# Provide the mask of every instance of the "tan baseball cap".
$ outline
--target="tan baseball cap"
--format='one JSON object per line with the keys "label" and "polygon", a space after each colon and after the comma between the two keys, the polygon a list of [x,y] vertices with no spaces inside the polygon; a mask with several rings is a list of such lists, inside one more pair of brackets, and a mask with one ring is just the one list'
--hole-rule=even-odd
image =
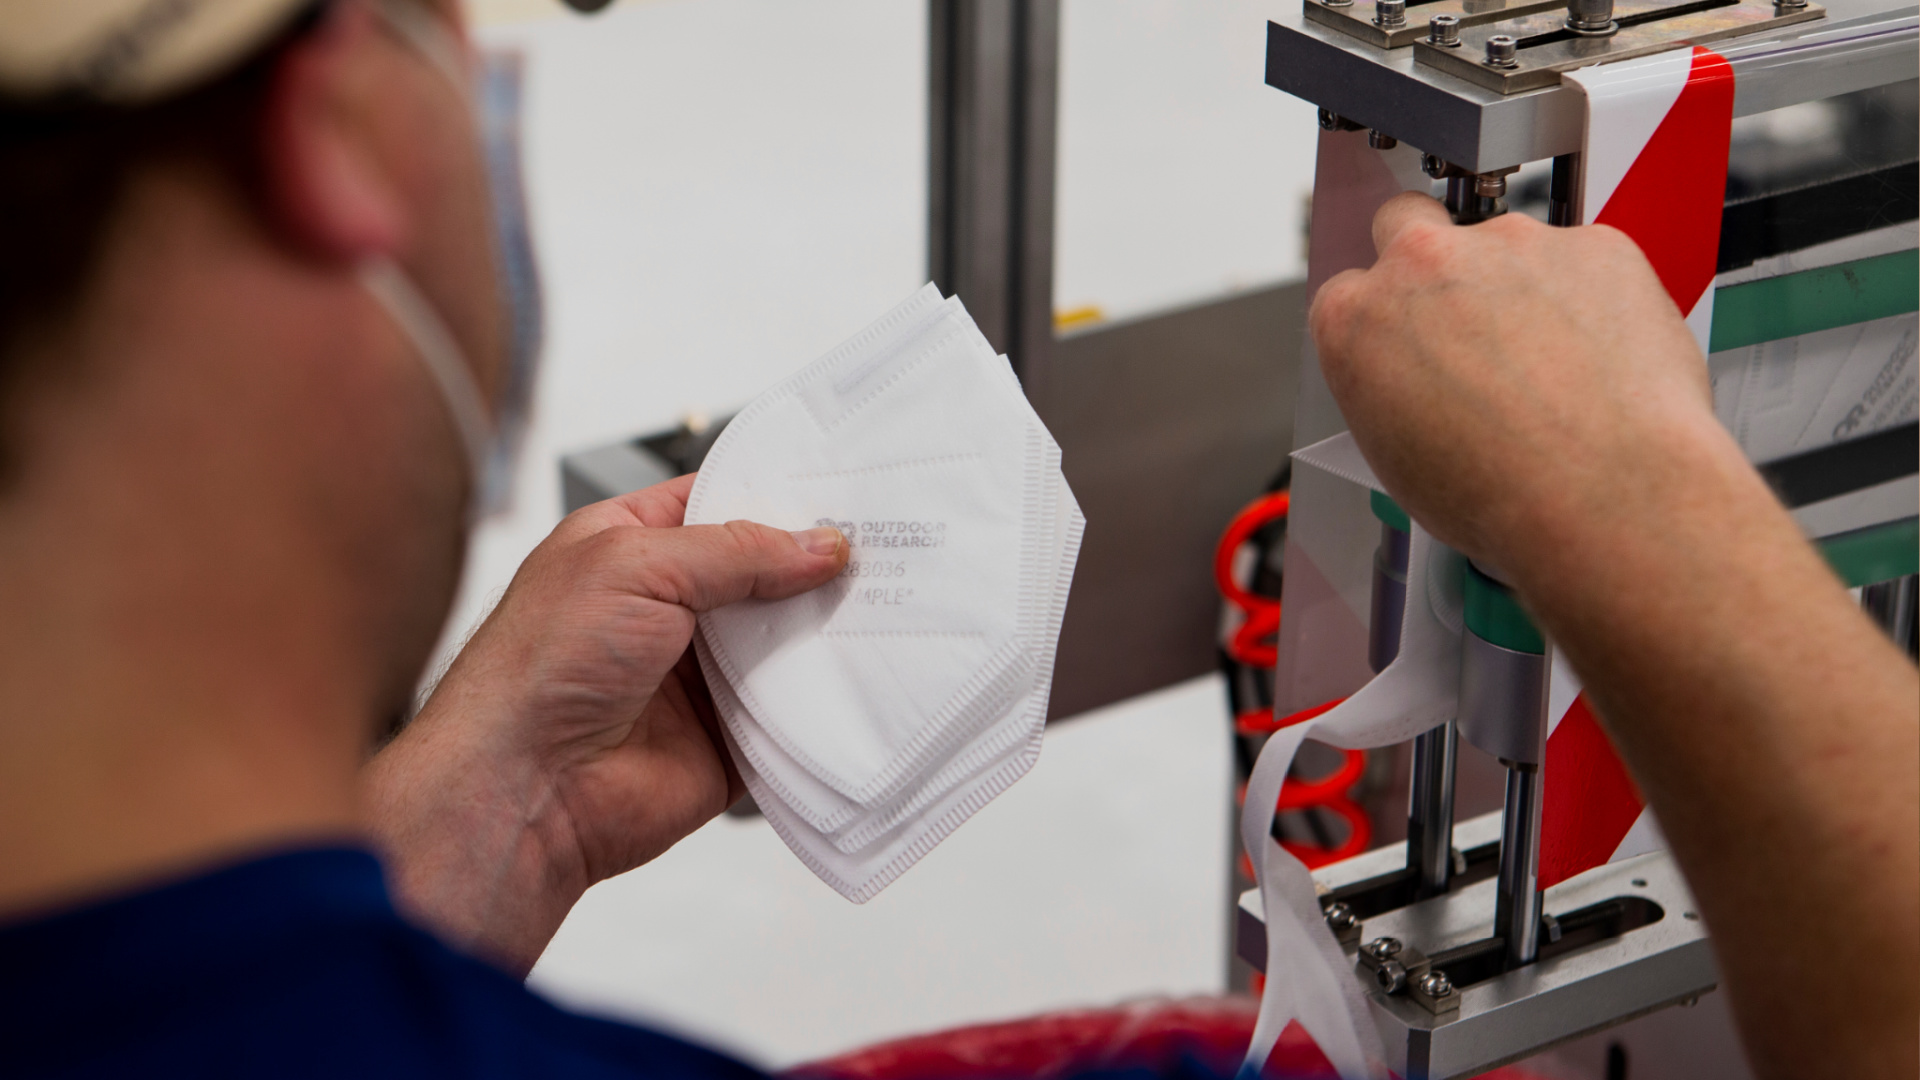
{"label": "tan baseball cap", "polygon": [[224,72],[266,41],[315,0],[0,0],[0,94],[19,100],[76,94],[120,104],[145,103]]}

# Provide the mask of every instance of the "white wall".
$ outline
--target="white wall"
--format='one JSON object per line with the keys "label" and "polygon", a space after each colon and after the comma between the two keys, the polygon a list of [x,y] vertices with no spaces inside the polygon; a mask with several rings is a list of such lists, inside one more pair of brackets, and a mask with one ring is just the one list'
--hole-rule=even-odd
{"label": "white wall", "polygon": [[1315,107],[1264,85],[1265,19],[1284,5],[1273,0],[1063,0],[1056,224],[1055,309],[1061,312],[1095,306],[1109,319],[1122,319],[1305,276],[1304,222],[1312,181],[1317,125]]}

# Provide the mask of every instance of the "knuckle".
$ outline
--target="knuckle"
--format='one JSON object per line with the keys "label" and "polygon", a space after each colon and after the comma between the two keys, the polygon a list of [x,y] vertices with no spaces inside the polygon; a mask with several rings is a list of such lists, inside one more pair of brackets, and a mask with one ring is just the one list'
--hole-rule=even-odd
{"label": "knuckle", "polygon": [[744,561],[757,561],[769,551],[769,533],[773,531],[767,527],[745,519],[735,519],[722,525],[723,534],[732,549],[729,553]]}
{"label": "knuckle", "polygon": [[1383,261],[1389,259],[1411,273],[1424,277],[1435,277],[1444,275],[1455,261],[1463,230],[1453,227],[1421,222],[1406,226],[1383,254]]}

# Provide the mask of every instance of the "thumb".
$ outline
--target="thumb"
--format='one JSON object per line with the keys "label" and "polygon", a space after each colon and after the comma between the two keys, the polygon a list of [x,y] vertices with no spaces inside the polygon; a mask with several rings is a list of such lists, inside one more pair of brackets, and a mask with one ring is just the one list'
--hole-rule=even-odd
{"label": "thumb", "polygon": [[851,548],[839,530],[827,526],[794,533],[744,520],[718,525],[619,529],[626,562],[632,569],[631,581],[643,595],[701,612],[749,598],[779,600],[811,590],[834,578],[846,563]]}

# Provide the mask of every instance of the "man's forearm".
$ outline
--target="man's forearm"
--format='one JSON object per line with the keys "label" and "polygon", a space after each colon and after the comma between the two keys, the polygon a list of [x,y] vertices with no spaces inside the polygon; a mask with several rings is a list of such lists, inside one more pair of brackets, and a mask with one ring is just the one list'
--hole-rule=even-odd
{"label": "man's forearm", "polygon": [[1718,957],[1758,1072],[1774,1076],[1914,1076],[1919,1007],[1920,923],[1920,676],[1859,611],[1733,445],[1720,432],[1677,431],[1668,469],[1645,472],[1599,507],[1551,507],[1525,530],[1539,540],[1512,555],[1522,593],[1586,682],[1614,739],[1646,793],[1722,949]]}

